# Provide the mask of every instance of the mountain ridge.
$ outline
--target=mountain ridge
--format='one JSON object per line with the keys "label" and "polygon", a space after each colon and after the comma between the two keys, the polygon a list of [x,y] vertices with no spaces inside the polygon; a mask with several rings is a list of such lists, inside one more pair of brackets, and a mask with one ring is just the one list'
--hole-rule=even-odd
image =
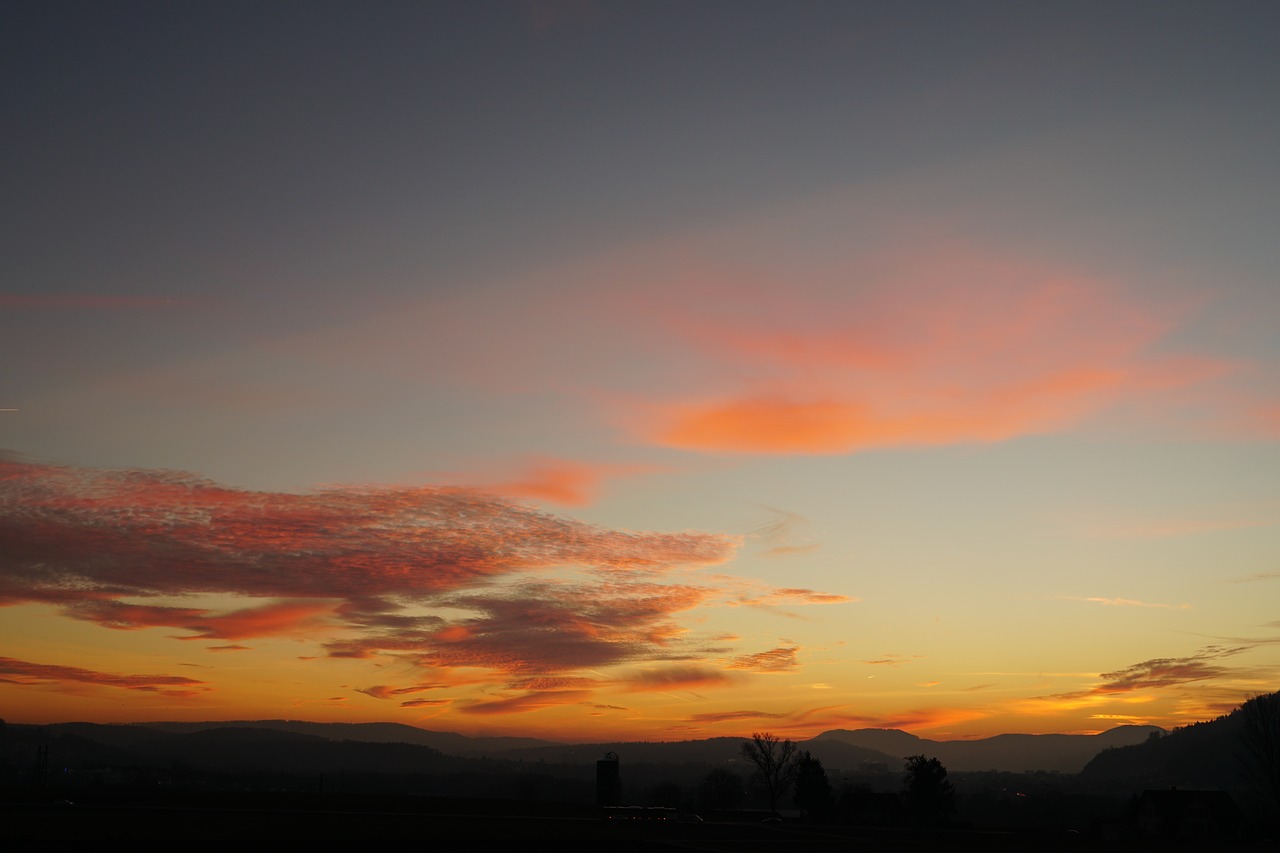
{"label": "mountain ridge", "polygon": [[[376,744],[406,744],[425,747],[448,756],[556,763],[594,762],[608,752],[628,755],[630,760],[658,764],[677,763],[734,764],[741,761],[740,746],[748,738],[728,736],[676,741],[604,741],[592,743],[569,743],[509,736],[471,736],[391,722],[369,723],[323,722],[278,719],[189,722],[162,721],[121,724],[68,723],[50,724],[47,729],[63,731],[123,749],[158,748],[165,739],[214,730],[267,731],[286,736],[305,736],[319,741]],[[898,729],[834,729],[796,743],[816,756],[831,770],[897,772],[905,756],[922,754],[937,758],[952,771],[1079,772],[1104,750],[1136,745],[1166,732],[1156,726],[1120,726],[1095,735],[1037,734],[1006,733],[976,740],[937,741],[920,737]]]}

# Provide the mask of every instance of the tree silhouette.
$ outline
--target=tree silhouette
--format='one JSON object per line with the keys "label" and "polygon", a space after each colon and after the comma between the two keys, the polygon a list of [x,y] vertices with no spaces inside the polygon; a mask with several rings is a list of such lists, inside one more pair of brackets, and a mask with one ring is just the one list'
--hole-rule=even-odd
{"label": "tree silhouette", "polygon": [[796,761],[794,782],[795,786],[794,799],[795,805],[812,817],[823,817],[830,813],[833,807],[834,801],[830,782],[820,760],[806,750],[799,753]]}
{"label": "tree silhouette", "polygon": [[923,823],[936,823],[945,821],[954,809],[954,789],[947,777],[947,771],[938,758],[916,755],[905,758],[904,789],[909,810],[913,820]]}
{"label": "tree silhouette", "polygon": [[744,742],[741,748],[743,756],[754,765],[765,790],[771,812],[777,812],[777,804],[791,783],[794,772],[796,756],[796,744],[790,740],[782,740],[770,733],[753,733],[751,740]]}
{"label": "tree silhouette", "polygon": [[1280,814],[1280,692],[1268,695],[1257,695],[1244,702],[1239,709],[1242,723],[1239,735],[1244,751],[1241,757],[1247,774],[1251,782],[1270,808]]}

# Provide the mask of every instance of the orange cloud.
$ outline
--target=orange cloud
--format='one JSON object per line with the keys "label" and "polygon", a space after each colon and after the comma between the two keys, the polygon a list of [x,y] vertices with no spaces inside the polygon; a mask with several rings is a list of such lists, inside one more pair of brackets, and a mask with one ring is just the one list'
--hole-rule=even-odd
{"label": "orange cloud", "polygon": [[207,690],[207,683],[186,677],[158,675],[124,675],[102,672],[76,667],[34,663],[0,656],[0,675],[7,676],[1,680],[16,684],[31,685],[61,684],[66,682],[83,683],[133,690],[159,693],[170,697],[190,697]]}
{"label": "orange cloud", "polygon": [[1182,609],[1189,609],[1191,605],[1185,604],[1174,605],[1172,604],[1145,602],[1133,599],[1096,597],[1070,597],[1074,600],[1114,607],[1131,607],[1165,609],[1169,608]]}
{"label": "orange cloud", "polygon": [[729,675],[719,670],[697,665],[683,665],[656,669],[647,669],[628,674],[621,679],[627,690],[633,692],[663,691],[726,686],[732,682]]}
{"label": "orange cloud", "polygon": [[498,482],[486,488],[511,497],[531,499],[564,506],[585,506],[596,500],[606,479],[651,472],[658,470],[655,466],[636,464],[591,463],[552,457],[535,457],[527,460],[522,472],[515,478]]}
{"label": "orange cloud", "polygon": [[675,331],[728,366],[728,381],[705,393],[636,403],[633,421],[644,438],[662,445],[699,450],[756,453],[842,453],[877,447],[995,441],[1068,428],[1120,402],[1156,397],[1226,371],[1230,365],[1213,359],[1166,355],[1156,346],[1188,313],[1183,305],[1144,306],[1106,284],[1041,265],[995,257],[955,244],[925,252],[915,247],[856,262],[842,288],[829,281],[792,283],[784,300],[774,282],[741,281],[731,302],[716,302],[709,294],[727,298],[719,281],[700,297],[695,283],[681,282],[686,292],[663,317]]}
{"label": "orange cloud", "polygon": [[565,690],[563,691],[533,691],[508,698],[470,703],[458,707],[464,713],[478,715],[497,715],[523,713],[569,704],[577,704],[590,698],[590,691],[580,690]]}
{"label": "orange cloud", "polygon": [[427,684],[418,684],[407,687],[398,688],[382,685],[373,686],[368,688],[357,688],[357,691],[378,699],[392,699],[402,696],[451,686],[443,683],[429,683]]}
{"label": "orange cloud", "polygon": [[695,714],[686,718],[686,722],[695,723],[717,723],[744,720],[767,719],[776,719],[785,718],[786,714],[757,711],[741,710],[743,711],[712,712]]}
{"label": "orange cloud", "polygon": [[803,588],[775,588],[760,592],[754,592],[741,594],[726,602],[730,606],[770,607],[780,605],[811,604],[833,604],[858,602],[857,598],[840,594],[825,593]]}
{"label": "orange cloud", "polygon": [[729,669],[739,669],[760,672],[781,672],[794,670],[798,668],[797,654],[799,650],[797,646],[785,646],[754,654],[739,656],[729,665]]}

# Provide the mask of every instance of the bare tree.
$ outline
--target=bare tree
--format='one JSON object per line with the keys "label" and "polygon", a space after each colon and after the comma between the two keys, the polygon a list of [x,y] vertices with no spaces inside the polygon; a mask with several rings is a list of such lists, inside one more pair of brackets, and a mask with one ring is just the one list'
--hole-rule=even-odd
{"label": "bare tree", "polygon": [[751,740],[743,743],[741,748],[743,756],[754,765],[765,790],[771,812],[776,812],[779,801],[790,785],[794,774],[796,758],[796,744],[790,740],[781,740],[777,736],[767,733],[753,733]]}
{"label": "bare tree", "polygon": [[1248,777],[1270,808],[1280,813],[1280,692],[1268,695],[1256,695],[1242,704],[1239,710],[1242,720],[1239,736],[1244,751],[1241,756]]}

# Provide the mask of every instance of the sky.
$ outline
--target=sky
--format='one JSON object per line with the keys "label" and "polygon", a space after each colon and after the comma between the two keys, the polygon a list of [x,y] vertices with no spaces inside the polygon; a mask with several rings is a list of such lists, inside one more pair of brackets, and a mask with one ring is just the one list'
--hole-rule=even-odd
{"label": "sky", "polygon": [[893,727],[934,739],[1190,724],[1280,687],[1280,50],[1280,5],[1270,2],[498,2],[6,2],[0,4],[0,678],[0,709],[9,722],[276,719],[401,722],[431,729],[580,741],[687,739],[765,731],[800,739],[835,728]]}

